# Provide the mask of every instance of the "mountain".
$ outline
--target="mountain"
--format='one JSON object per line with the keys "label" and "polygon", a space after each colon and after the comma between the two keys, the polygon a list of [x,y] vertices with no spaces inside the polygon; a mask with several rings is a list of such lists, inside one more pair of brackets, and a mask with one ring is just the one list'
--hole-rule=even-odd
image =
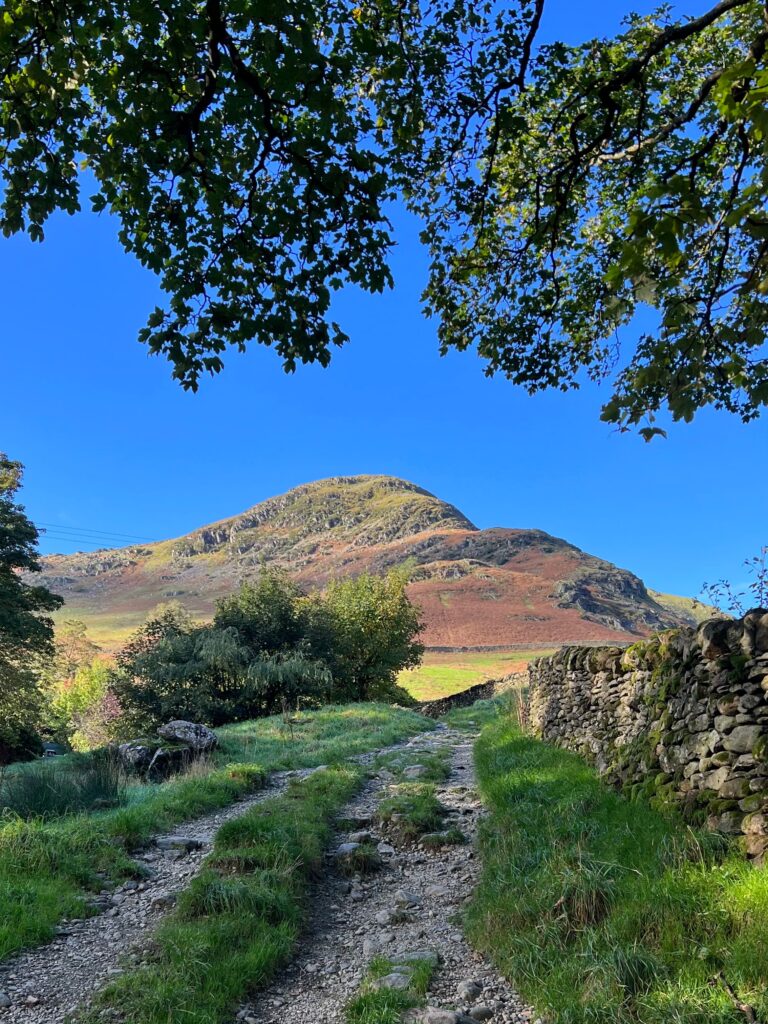
{"label": "mountain", "polygon": [[685,622],[688,610],[663,602],[664,595],[651,595],[638,577],[540,530],[500,528],[479,530],[459,510],[412,483],[387,476],[337,477],[307,484],[254,506],[244,513],[198,529],[176,540],[43,558],[45,583],[67,600],[60,617],[85,619],[97,639],[113,644],[137,626],[156,604],[177,599],[200,618],[211,616],[216,600],[259,571],[262,565],[283,567],[308,589],[322,587],[330,578],[367,571],[379,573],[409,560],[415,569],[409,594],[422,607],[426,624],[423,640],[430,647],[533,645],[583,641],[622,641]]}

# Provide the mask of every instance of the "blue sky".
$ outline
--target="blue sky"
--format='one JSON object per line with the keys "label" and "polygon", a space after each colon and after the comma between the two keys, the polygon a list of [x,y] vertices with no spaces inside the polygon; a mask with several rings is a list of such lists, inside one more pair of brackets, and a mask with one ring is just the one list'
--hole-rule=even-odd
{"label": "blue sky", "polygon": [[[309,480],[340,474],[387,473],[410,479],[459,506],[478,526],[539,527],[638,573],[653,588],[690,594],[719,576],[742,580],[742,560],[768,542],[765,520],[768,478],[764,472],[768,419],[746,426],[725,415],[706,411],[691,425],[672,426],[668,440],[646,444],[633,435],[619,435],[598,420],[607,389],[589,385],[577,393],[529,397],[501,379],[487,379],[474,353],[438,357],[434,326],[423,318],[418,302],[427,264],[412,221],[396,211],[395,291],[374,298],[351,289],[340,296],[337,312],[352,340],[326,370],[310,366],[286,377],[272,352],[255,344],[245,356],[230,355],[223,375],[205,381],[197,396],[180,391],[163,360],[148,357],[135,336],[159,296],[155,279],[121,250],[109,216],[54,217],[42,247],[21,238],[0,241],[3,305],[0,447],[27,465],[23,500],[35,521],[59,525],[43,539],[43,551],[71,551],[83,546],[65,538],[67,527],[162,539],[238,512],[263,499]],[[625,4],[612,1],[587,6],[549,0],[545,34],[573,40],[615,30]]]}

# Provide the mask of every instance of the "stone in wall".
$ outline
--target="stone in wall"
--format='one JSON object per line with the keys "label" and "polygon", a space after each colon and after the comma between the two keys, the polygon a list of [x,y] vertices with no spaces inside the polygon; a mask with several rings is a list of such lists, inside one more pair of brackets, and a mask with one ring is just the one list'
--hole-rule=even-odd
{"label": "stone in wall", "polygon": [[711,619],[696,627],[665,632],[627,648],[566,647],[529,665],[529,713],[532,729],[544,739],[583,755],[603,775],[625,788],[633,796],[644,796],[657,806],[673,804],[689,820],[729,834],[740,835],[748,855],[762,859],[768,852],[768,611],[758,608],[739,620]]}

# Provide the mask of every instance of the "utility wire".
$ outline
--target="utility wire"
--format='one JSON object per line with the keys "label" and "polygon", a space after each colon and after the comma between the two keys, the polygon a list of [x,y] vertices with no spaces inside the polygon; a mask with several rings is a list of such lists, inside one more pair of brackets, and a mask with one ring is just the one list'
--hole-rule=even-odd
{"label": "utility wire", "polygon": [[105,549],[109,548],[109,543],[104,541],[89,540],[84,538],[80,538],[64,537],[46,532],[41,537],[41,539],[54,541],[58,543],[74,545],[81,545]]}
{"label": "utility wire", "polygon": [[151,541],[155,539],[144,536],[121,533],[110,531],[104,531],[96,529],[66,526],[61,524],[46,523],[38,521],[36,525],[57,530],[81,534],[87,534],[104,536],[109,537],[119,537],[138,540]]}

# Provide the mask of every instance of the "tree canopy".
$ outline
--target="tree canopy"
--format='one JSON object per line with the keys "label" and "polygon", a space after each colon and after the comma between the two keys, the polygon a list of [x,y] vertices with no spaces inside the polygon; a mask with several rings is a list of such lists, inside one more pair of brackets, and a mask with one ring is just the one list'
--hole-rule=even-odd
{"label": "tree canopy", "polygon": [[[421,218],[432,262],[424,309],[437,318],[441,350],[476,348],[488,367],[529,390],[575,387],[584,376],[612,378],[614,390],[603,410],[605,420],[654,436],[653,416],[663,409],[684,420],[709,403],[751,420],[768,401],[766,278],[768,234],[766,11],[758,0],[722,0],[697,18],[677,17],[667,5],[646,17],[629,17],[620,35],[575,46],[537,42],[546,0],[394,2],[390,0],[162,0],[67,0],[9,0],[0,23],[0,225],[6,234],[22,231],[39,240],[53,210],[79,210],[84,183],[95,182],[91,205],[117,214],[122,245],[159,276],[168,303],[152,311],[141,336],[151,351],[167,355],[182,386],[196,388],[201,374],[222,369],[224,350],[254,341],[274,346],[287,370],[314,359],[325,365],[347,335],[332,318],[332,293],[350,282],[373,292],[390,285],[388,202],[399,195]],[[646,305],[654,321],[634,345],[629,322]]]}
{"label": "tree canopy", "polygon": [[391,572],[385,577],[362,576],[332,583],[326,592],[305,596],[282,571],[264,569],[255,582],[244,582],[236,592],[220,601],[212,624],[197,624],[179,607],[167,606],[151,617],[116,655],[117,670],[109,687],[124,711],[124,727],[151,728],[171,718],[190,718],[215,724],[272,714],[284,705],[293,706],[300,700],[317,705],[333,700],[362,700],[409,696],[396,688],[396,673],[419,662],[423,649],[416,639],[421,627],[418,612],[406,597],[407,572]]}
{"label": "tree canopy", "polygon": [[53,647],[53,623],[48,613],[61,606],[62,600],[44,587],[28,583],[21,574],[41,571],[37,548],[38,532],[14,497],[22,480],[22,466],[0,451],[0,762],[22,754],[34,743],[34,731],[41,710],[42,698],[39,683],[39,670],[41,659],[51,654]]}

